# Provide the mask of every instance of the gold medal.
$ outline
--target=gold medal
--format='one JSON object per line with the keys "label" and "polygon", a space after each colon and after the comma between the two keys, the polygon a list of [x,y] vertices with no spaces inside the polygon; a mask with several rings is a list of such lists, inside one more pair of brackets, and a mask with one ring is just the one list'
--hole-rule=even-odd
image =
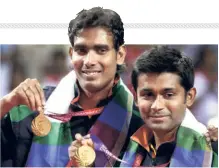
{"label": "gold medal", "polygon": [[76,162],[77,162],[78,166],[81,166],[85,167],[90,166],[94,163],[96,156],[96,154],[93,148],[89,146],[83,146],[79,147],[74,157]]}
{"label": "gold medal", "polygon": [[33,133],[37,136],[45,136],[49,133],[51,129],[51,125],[50,121],[46,118],[42,112],[40,112],[40,113],[32,122],[31,126]]}

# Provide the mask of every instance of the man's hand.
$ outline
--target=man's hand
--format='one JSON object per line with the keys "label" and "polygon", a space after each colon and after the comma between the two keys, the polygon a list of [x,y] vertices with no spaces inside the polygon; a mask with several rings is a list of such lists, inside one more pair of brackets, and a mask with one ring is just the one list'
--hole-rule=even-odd
{"label": "man's hand", "polygon": [[83,137],[82,138],[81,134],[76,134],[75,137],[76,140],[72,142],[72,143],[68,149],[68,152],[70,160],[74,160],[74,157],[78,148],[84,145],[90,146],[90,147],[94,148],[94,144],[89,134]]}
{"label": "man's hand", "polygon": [[27,79],[23,82],[7,95],[2,98],[1,101],[1,117],[5,115],[10,109],[18,105],[27,105],[30,109],[34,111],[37,110],[39,111],[45,104],[44,92],[43,91],[37,79]]}
{"label": "man's hand", "polygon": [[209,132],[205,133],[206,140],[210,143],[212,141],[217,141],[218,139],[218,128],[214,126],[211,125],[207,127],[208,131]]}

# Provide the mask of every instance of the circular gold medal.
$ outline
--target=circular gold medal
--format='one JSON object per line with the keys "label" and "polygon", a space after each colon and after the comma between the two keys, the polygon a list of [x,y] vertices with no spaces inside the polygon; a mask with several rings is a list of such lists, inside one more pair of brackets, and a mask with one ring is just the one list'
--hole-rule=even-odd
{"label": "circular gold medal", "polygon": [[83,166],[85,167],[90,166],[94,163],[96,156],[96,154],[93,148],[89,146],[83,146],[79,147],[74,157],[76,162],[78,163],[78,166]]}
{"label": "circular gold medal", "polygon": [[37,136],[45,136],[50,132],[51,128],[51,124],[49,120],[42,114],[40,113],[32,122],[31,128],[32,128],[33,133]]}

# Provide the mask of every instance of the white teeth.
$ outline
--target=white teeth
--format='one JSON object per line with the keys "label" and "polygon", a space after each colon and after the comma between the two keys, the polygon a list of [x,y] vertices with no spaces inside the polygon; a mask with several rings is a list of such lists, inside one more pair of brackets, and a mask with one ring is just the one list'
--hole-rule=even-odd
{"label": "white teeth", "polygon": [[85,73],[91,75],[96,74],[100,72],[87,72]]}

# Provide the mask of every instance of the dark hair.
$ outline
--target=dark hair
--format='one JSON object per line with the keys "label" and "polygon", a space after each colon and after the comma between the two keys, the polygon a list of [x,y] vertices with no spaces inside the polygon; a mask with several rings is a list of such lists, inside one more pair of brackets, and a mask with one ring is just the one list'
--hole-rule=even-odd
{"label": "dark hair", "polygon": [[[115,50],[118,51],[119,47],[124,44],[124,30],[123,23],[120,17],[115,11],[108,9],[104,9],[100,7],[95,7],[88,10],[82,10],[82,11],[78,13],[76,18],[70,21],[68,29],[68,34],[71,45],[74,46],[74,40],[75,36],[77,36],[80,30],[84,28],[101,27],[105,28],[111,32],[113,36],[113,42]],[[126,68],[125,64],[121,65],[117,65],[117,73],[121,73],[124,72]]]}
{"label": "dark hair", "polygon": [[120,46],[124,44],[124,32],[123,23],[120,17],[115,11],[108,9],[104,9],[100,7],[95,7],[88,10],[82,10],[82,11],[78,13],[76,18],[70,21],[68,29],[68,34],[71,45],[74,46],[74,37],[77,36],[79,31],[84,28],[101,27],[107,28],[113,35],[113,41],[115,50],[118,50]]}
{"label": "dark hair", "polygon": [[189,57],[183,56],[181,52],[180,51],[173,48],[169,48],[168,46],[157,46],[155,47],[149,51],[147,51],[140,55],[135,62],[131,77],[132,79],[132,84],[133,86],[135,91],[137,90],[138,82],[138,76],[143,73],[160,73],[167,72],[176,73],[180,78],[180,83],[187,93],[193,86],[194,84],[194,67],[192,61]]}

